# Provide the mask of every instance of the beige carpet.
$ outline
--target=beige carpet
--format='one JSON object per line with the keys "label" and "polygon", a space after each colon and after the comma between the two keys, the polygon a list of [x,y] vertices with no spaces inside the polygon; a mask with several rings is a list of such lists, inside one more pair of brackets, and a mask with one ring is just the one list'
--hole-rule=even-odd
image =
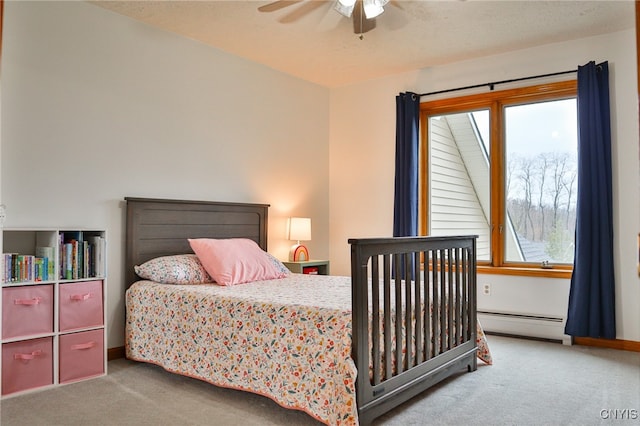
{"label": "beige carpet", "polygon": [[[463,373],[427,391],[377,420],[376,425],[561,425],[640,424],[640,357],[639,353],[535,341],[488,335],[495,362],[492,367],[481,364],[475,373]],[[216,387],[200,381],[170,374],[155,366],[120,359],[110,362],[108,376],[57,388],[4,399],[0,404],[2,426],[25,425],[314,425],[320,424],[304,413],[286,410],[265,397]],[[615,415],[626,418],[622,421],[612,419]]]}

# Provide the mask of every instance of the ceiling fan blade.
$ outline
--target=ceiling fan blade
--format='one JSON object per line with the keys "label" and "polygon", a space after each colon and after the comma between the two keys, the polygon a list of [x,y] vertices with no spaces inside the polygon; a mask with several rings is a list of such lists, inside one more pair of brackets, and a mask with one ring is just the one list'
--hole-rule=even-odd
{"label": "ceiling fan blade", "polygon": [[322,1],[308,1],[298,7],[292,11],[281,18],[278,22],[285,23],[292,23],[302,18],[317,9],[326,6],[328,2]]}
{"label": "ceiling fan blade", "polygon": [[265,5],[258,7],[258,11],[263,12],[273,12],[282,9],[300,2],[305,0],[278,0],[269,3]]}
{"label": "ceiling fan blade", "polygon": [[376,18],[367,19],[364,14],[361,1],[356,4],[356,6],[353,11],[352,17],[354,33],[357,34],[363,34],[374,29],[376,26]]}

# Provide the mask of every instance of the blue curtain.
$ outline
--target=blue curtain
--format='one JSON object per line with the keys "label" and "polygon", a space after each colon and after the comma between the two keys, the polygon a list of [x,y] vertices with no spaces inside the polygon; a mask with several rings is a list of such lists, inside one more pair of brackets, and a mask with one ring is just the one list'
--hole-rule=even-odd
{"label": "blue curtain", "polygon": [[577,101],[578,123],[578,180],[576,236],[574,266],[571,282],[567,323],[565,327],[565,333],[572,336],[600,338],[616,338],[615,311],[615,291],[613,257],[612,175],[611,156],[610,107],[609,101],[608,62],[597,64],[591,62],[578,68],[578,88]]}
{"label": "blue curtain", "polygon": [[[419,146],[418,142],[419,120],[419,111],[420,97],[414,93],[408,92],[399,94],[396,98],[396,138],[395,171],[394,216],[393,237],[416,236],[418,231],[418,176]],[[400,276],[403,280],[405,277],[405,263],[403,258],[398,264],[394,264],[392,277]],[[414,278],[413,268],[416,260],[410,259],[407,266],[411,269],[411,278]]]}
{"label": "blue curtain", "polygon": [[419,113],[420,97],[414,93],[409,92],[396,95],[396,142],[395,165],[395,186],[394,211],[393,236],[416,236],[418,228],[418,160],[419,154],[418,147]]}

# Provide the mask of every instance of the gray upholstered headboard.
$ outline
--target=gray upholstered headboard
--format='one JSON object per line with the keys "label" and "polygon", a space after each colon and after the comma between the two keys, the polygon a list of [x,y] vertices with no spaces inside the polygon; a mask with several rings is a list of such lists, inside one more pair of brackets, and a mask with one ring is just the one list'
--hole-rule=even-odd
{"label": "gray upholstered headboard", "polygon": [[134,266],[156,257],[176,254],[193,253],[187,240],[189,238],[249,238],[255,241],[266,251],[267,241],[268,205],[262,204],[153,199],[126,197],[127,208],[126,221],[125,274],[126,289],[138,279],[134,271]]}

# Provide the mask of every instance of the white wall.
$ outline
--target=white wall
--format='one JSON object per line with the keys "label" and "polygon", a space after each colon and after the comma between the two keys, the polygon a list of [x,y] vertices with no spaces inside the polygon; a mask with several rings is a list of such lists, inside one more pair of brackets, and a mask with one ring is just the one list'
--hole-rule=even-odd
{"label": "white wall", "polygon": [[[637,94],[634,31],[628,31],[422,70],[331,90],[310,84],[190,40],[165,33],[83,2],[5,2],[2,68],[1,193],[8,210],[7,227],[94,227],[107,229],[109,238],[109,347],[122,346],[124,313],[122,272],[125,196],[153,197],[270,203],[269,251],[284,259],[290,242],[284,239],[285,219],[291,214],[313,217],[313,240],[307,244],[314,258],[330,258],[332,273],[349,275],[349,237],[388,236],[392,234],[395,107],[395,95],[401,91],[423,92],[570,69],[591,60],[610,61],[612,80],[612,109],[618,338],[640,341],[640,283],[636,273],[636,235],[640,228]],[[478,283],[491,282],[493,295],[479,299],[480,308],[564,316],[569,281],[481,275]]]}
{"label": "white wall", "polygon": [[[404,91],[423,93],[489,82],[575,69],[591,60],[610,62],[613,158],[616,302],[618,338],[640,342],[640,281],[637,275],[637,234],[640,227],[640,211],[638,117],[635,44],[635,31],[629,30],[612,34],[544,46],[505,54],[420,70],[332,90],[331,95],[330,174],[330,217],[332,274],[349,274],[349,250],[347,239],[351,237],[392,236],[395,126],[395,95]],[[565,317],[570,280],[533,279],[525,277],[480,275],[478,284],[492,283],[491,296],[479,295],[479,309],[495,310]],[[498,90],[514,86],[498,86]],[[473,93],[467,90],[456,95]]]}
{"label": "white wall", "polygon": [[294,78],[193,41],[166,33],[84,2],[5,2],[2,68],[2,150],[1,179],[2,201],[7,207],[7,227],[62,227],[105,228],[108,233],[108,347],[123,346],[124,303],[123,264],[125,196],[269,203],[269,252],[286,259],[290,242],[285,239],[286,216],[295,215],[313,218],[313,240],[307,244],[314,257],[328,258],[328,180],[329,90]]}

